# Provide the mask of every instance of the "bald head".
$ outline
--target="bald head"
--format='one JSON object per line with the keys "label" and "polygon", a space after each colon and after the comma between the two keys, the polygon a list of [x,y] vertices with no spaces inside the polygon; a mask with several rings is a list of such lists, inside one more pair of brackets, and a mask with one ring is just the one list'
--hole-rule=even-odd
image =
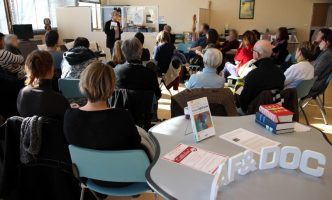
{"label": "bald head", "polygon": [[271,57],[273,48],[270,42],[266,40],[260,40],[255,44],[254,49],[254,58],[255,60],[259,60],[264,58],[268,58]]}

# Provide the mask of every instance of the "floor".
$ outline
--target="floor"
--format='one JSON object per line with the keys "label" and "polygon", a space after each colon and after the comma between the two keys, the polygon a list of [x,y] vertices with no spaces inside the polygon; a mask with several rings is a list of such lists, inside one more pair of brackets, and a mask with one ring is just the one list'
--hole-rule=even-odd
{"label": "floor", "polygon": [[[329,88],[327,90],[325,94],[326,94],[325,103],[328,121],[329,125],[325,125],[323,119],[317,106],[314,101],[310,102],[305,109],[305,113],[306,112],[309,119],[310,125],[314,126],[321,130],[328,135],[329,138],[332,142],[332,83]],[[171,97],[170,93],[171,91],[172,95],[179,93],[176,91],[171,90],[170,92],[163,88],[162,93],[162,97],[159,101],[159,105],[158,116],[161,119],[169,119],[170,117],[170,103],[171,105],[170,97]],[[150,193],[147,193],[142,195],[138,198],[124,198],[110,197],[106,199],[108,200],[154,200],[154,194]],[[302,114],[300,114],[300,122],[302,123],[306,123]],[[180,87],[179,91],[182,91],[186,88]],[[159,196],[158,200],[163,200]]]}

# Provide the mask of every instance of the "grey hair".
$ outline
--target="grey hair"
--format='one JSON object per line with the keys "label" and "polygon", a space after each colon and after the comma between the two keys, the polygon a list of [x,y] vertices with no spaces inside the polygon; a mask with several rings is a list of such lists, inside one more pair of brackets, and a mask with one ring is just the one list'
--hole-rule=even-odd
{"label": "grey hair", "polygon": [[223,60],[223,56],[220,50],[219,50],[215,48],[208,48],[204,54],[203,58],[204,66],[207,67],[216,68],[220,66],[222,64]]}
{"label": "grey hair", "polygon": [[10,45],[13,39],[17,39],[17,36],[13,34],[9,34],[5,36],[4,42],[6,45]]}
{"label": "grey hair", "polygon": [[170,33],[171,33],[172,29],[171,26],[167,25],[164,26],[164,31],[166,31]]}
{"label": "grey hair", "polygon": [[261,58],[267,58],[271,57],[273,51],[272,50],[273,48],[270,42],[266,40],[260,40],[255,44],[254,49],[254,50],[258,52],[259,53]]}
{"label": "grey hair", "polygon": [[128,62],[135,60],[141,60],[141,59],[143,48],[142,44],[137,38],[133,37],[135,38],[128,39],[123,42],[121,48],[123,54],[125,58]]}

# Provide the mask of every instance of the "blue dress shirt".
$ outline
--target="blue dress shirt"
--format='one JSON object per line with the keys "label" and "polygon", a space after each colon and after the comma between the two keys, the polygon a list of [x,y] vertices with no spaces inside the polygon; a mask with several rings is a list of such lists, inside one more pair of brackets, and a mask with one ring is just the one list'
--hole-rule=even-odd
{"label": "blue dress shirt", "polygon": [[222,88],[224,87],[225,79],[222,77],[216,74],[216,69],[214,68],[209,67],[205,67],[201,73],[195,74],[192,75],[189,80],[185,85],[188,89],[199,88]]}

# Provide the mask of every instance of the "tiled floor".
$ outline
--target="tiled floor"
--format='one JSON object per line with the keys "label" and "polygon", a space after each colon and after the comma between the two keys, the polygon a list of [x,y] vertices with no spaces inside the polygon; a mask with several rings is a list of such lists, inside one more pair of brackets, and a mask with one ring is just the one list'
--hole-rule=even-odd
{"label": "tiled floor", "polygon": [[[332,85],[330,85],[326,92],[326,97],[325,102],[328,121],[329,125],[325,125],[323,119],[317,106],[316,106],[314,101],[313,101],[305,108],[305,112],[306,112],[309,119],[309,121],[311,125],[316,127],[326,133],[327,133],[331,141],[332,141]],[[170,117],[170,94],[164,87],[162,93],[163,93],[162,97],[159,101],[159,105],[158,116],[161,119],[169,119]],[[138,198],[122,198],[110,197],[106,200],[154,200],[154,195],[151,193],[147,193],[145,194],[144,194]],[[302,114],[300,114],[300,122],[302,123],[306,123]],[[173,95],[177,93],[177,91],[170,91]],[[180,91],[184,90],[183,86],[182,88],[181,86]],[[161,198],[159,197],[159,199],[163,199]]]}

